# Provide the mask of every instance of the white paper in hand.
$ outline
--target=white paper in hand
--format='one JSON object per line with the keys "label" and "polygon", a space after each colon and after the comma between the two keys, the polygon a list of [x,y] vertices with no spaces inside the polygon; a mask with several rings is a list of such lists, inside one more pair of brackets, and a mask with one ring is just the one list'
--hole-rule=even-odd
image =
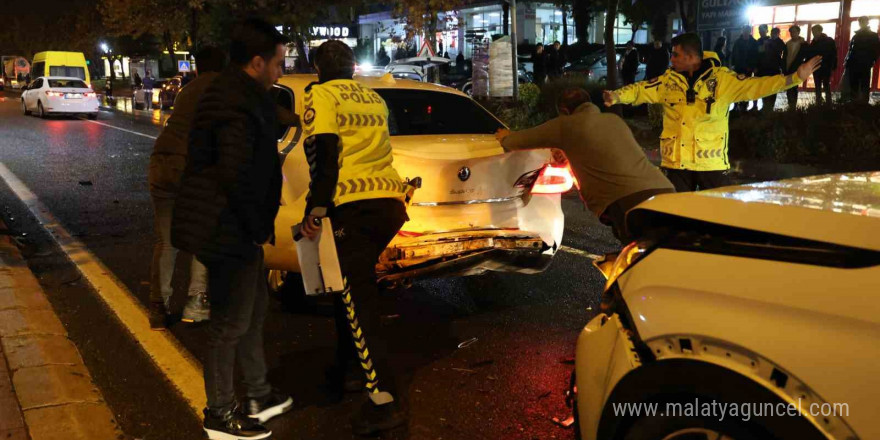
{"label": "white paper in hand", "polygon": [[322,219],[321,231],[318,237],[313,240],[303,237],[296,241],[301,225],[294,226],[292,230],[295,240],[299,262],[306,294],[311,296],[344,291],[343,279],[336,249],[334,236],[330,219],[326,217]]}

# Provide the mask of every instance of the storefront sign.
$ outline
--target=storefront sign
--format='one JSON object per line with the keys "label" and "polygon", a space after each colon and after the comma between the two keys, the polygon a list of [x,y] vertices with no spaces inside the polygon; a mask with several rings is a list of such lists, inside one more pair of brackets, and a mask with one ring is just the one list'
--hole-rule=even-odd
{"label": "storefront sign", "polygon": [[750,4],[755,3],[750,0],[699,0],[698,6],[697,23],[697,27],[699,31],[713,30],[739,27],[748,24],[747,10]]}
{"label": "storefront sign", "polygon": [[354,35],[350,27],[346,26],[313,26],[311,29],[311,34],[316,37],[327,38],[347,38]]}

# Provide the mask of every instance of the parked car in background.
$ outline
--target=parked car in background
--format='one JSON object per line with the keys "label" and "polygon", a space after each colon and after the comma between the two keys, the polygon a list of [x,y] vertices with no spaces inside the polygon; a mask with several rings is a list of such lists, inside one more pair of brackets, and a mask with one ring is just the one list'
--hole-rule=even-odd
{"label": "parked car in background", "polygon": [[[146,90],[141,86],[133,86],[132,104],[134,109],[141,110],[146,108],[145,94]],[[161,107],[160,102],[160,95],[163,90],[167,80],[156,80],[154,84],[154,88],[152,89],[151,108],[155,109]],[[176,98],[176,91],[175,96]]]}
{"label": "parked car in background", "polygon": [[880,171],[808,177],[653,197],[630,211],[626,217],[631,232],[640,239],[597,264],[607,279],[599,314],[584,327],[576,346],[576,419],[582,439],[757,439],[880,439],[880,428],[876,360],[880,358],[880,200]]}
{"label": "parked car in background", "polygon": [[25,116],[34,113],[43,118],[53,114],[85,114],[90,119],[96,119],[99,111],[99,102],[96,94],[81,78],[63,77],[38,77],[23,92],[21,98],[21,108]]}
{"label": "parked car in background", "polygon": [[167,109],[173,107],[174,101],[181,88],[183,87],[182,83],[183,77],[179,75],[174,77],[173,77],[167,81],[159,88],[157,100],[160,109]]}
{"label": "parked car in background", "polygon": [[[564,75],[581,75],[586,76],[589,80],[601,83],[607,82],[608,67],[606,54],[603,50],[599,52],[594,52],[579,59],[566,64],[564,71]],[[645,79],[646,65],[640,62],[636,76],[636,81],[641,81]],[[618,47],[616,50],[618,62],[626,50]],[[618,86],[622,85],[621,74],[618,69]]]}

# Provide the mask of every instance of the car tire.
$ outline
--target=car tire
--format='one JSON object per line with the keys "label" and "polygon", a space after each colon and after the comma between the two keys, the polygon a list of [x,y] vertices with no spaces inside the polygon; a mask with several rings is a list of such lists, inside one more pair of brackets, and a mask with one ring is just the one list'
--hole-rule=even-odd
{"label": "car tire", "polygon": [[31,111],[27,109],[27,107],[24,99],[22,97],[21,103],[21,107],[24,115],[29,116],[27,115],[31,115]]}
{"label": "car tire", "polygon": [[88,117],[89,120],[96,120],[98,117],[98,113],[89,113],[87,117]]}
{"label": "car tire", "polygon": [[465,86],[462,90],[465,94],[469,96],[473,96],[473,89],[472,85],[467,85],[469,86]]}
{"label": "car tire", "polygon": [[38,101],[38,112],[37,114],[39,118],[46,119],[47,117],[47,115],[45,111],[41,102],[42,101]]}
{"label": "car tire", "polygon": [[267,286],[269,293],[275,295],[282,305],[285,310],[292,312],[297,312],[307,310],[309,306],[303,285],[302,276],[298,273],[280,270],[271,269],[267,271]]}

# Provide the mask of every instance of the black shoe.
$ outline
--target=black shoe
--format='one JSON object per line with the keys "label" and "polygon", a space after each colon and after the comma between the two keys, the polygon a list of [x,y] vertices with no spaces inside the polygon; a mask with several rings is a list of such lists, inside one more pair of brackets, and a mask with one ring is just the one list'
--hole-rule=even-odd
{"label": "black shoe", "polygon": [[237,440],[264,439],[270,437],[272,432],[259,423],[258,421],[243,414],[236,408],[221,416],[217,416],[207,409],[204,410],[204,429],[209,439],[214,440]]}
{"label": "black shoe", "polygon": [[150,302],[148,307],[149,323],[152,330],[164,331],[167,327],[168,315],[169,313],[168,308],[164,302]]}
{"label": "black shoe", "polygon": [[353,432],[356,434],[366,436],[375,434],[379,432],[393,429],[406,423],[406,417],[395,402],[379,405],[374,404],[368,399],[361,407],[359,411],[352,416],[351,421]]}
{"label": "black shoe", "polygon": [[293,401],[289,395],[272,391],[269,395],[261,399],[248,399],[246,406],[247,413],[249,417],[262,423],[268,422],[267,421],[292,409]]}

